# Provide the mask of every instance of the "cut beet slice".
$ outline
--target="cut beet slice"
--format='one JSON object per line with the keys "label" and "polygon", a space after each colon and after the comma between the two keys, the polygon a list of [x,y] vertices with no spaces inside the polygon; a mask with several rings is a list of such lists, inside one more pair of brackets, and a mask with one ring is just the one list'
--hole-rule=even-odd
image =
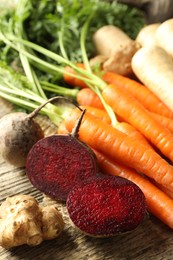
{"label": "cut beet slice", "polygon": [[101,237],[108,236],[113,236],[119,233],[130,231],[136,228],[141,222],[143,220],[146,213],[146,203],[144,195],[138,186],[132,182],[128,180],[121,177],[100,175],[101,176],[93,177],[75,186],[70,192],[68,196],[66,204],[70,219],[71,219],[75,226],[86,234],[93,236],[97,236]]}
{"label": "cut beet slice", "polygon": [[27,157],[26,166],[26,173],[30,181],[34,187],[53,198],[60,200],[66,201],[67,196],[72,187],[78,183],[96,174],[97,172],[97,165],[95,156],[91,149],[76,138],[71,135],[51,135],[53,136],[46,137],[37,142],[31,149]]}

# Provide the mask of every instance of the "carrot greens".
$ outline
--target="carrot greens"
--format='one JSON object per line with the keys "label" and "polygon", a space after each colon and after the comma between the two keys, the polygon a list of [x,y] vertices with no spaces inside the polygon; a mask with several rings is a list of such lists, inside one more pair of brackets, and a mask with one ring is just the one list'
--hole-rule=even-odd
{"label": "carrot greens", "polygon": [[[64,68],[59,66],[59,64],[69,66],[78,72],[76,76],[77,78],[81,79],[88,84],[89,87],[99,96],[102,103],[111,119],[113,126],[117,122],[115,114],[111,107],[106,103],[102,96],[101,92],[107,84],[99,77],[93,73],[90,67],[88,60],[88,56],[86,48],[86,40],[89,26],[93,16],[93,12],[86,20],[81,30],[80,41],[81,50],[82,54],[82,57],[88,70],[82,69],[77,66],[70,60],[66,56],[66,52],[63,41],[62,43],[62,47],[64,50],[64,57],[60,55],[55,53],[50,50],[43,47],[27,40],[23,36],[20,29],[20,37],[18,37],[18,29],[16,34],[12,32],[6,34],[1,25],[0,36],[3,41],[14,49],[19,52],[19,56],[20,56],[23,67],[28,79],[34,82],[37,90],[39,90],[41,86],[38,79],[35,74],[30,65],[30,60],[35,61],[39,64],[39,67],[43,66],[53,70],[54,71],[64,74]],[[47,58],[43,60],[43,59],[39,58],[35,52],[40,54],[44,57],[48,57],[50,59],[57,63],[53,64],[47,61]],[[44,92],[41,91],[40,95],[44,95]]]}
{"label": "carrot greens", "polygon": [[[135,38],[140,29],[143,27],[146,22],[144,15],[141,11],[133,7],[115,1],[95,0],[56,0],[52,1],[48,0],[39,0],[41,1],[33,0],[19,0],[14,9],[6,8],[6,12],[3,12],[0,16],[1,23],[7,32],[13,32],[18,36],[33,42],[54,52],[57,53],[73,62],[82,61],[82,53],[80,45],[80,36],[83,25],[90,14],[93,13],[93,19],[91,19],[86,40],[86,48],[88,57],[92,57],[95,52],[94,46],[92,42],[92,35],[97,29],[106,24],[113,24],[124,30],[130,37]],[[20,65],[17,53],[7,45],[1,47],[0,58],[9,64],[14,61]],[[43,76],[53,82],[61,78],[61,74],[48,74],[42,71],[38,72],[36,66],[34,70],[39,76]],[[51,61],[47,55],[44,59],[49,62]]]}

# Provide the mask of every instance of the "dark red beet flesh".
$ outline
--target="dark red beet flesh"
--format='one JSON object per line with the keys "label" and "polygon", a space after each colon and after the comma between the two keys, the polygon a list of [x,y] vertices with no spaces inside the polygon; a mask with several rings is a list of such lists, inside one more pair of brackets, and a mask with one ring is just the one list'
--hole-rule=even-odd
{"label": "dark red beet flesh", "polygon": [[138,186],[130,181],[120,177],[100,175],[100,176],[91,178],[87,180],[82,183],[75,186],[70,192],[68,196],[66,204],[70,219],[71,219],[75,226],[85,233],[92,236],[97,236],[101,237],[108,236],[112,236],[123,232],[130,231],[136,228],[141,222],[143,220],[146,213],[146,203],[145,198],[142,192]]}
{"label": "dark red beet flesh", "polygon": [[67,195],[74,185],[96,174],[97,172],[97,166],[96,159],[91,149],[82,143],[77,139],[70,135],[55,135],[44,138],[36,143],[31,149],[27,157],[26,166],[26,173],[30,181],[34,187],[53,198],[59,200],[66,201]]}

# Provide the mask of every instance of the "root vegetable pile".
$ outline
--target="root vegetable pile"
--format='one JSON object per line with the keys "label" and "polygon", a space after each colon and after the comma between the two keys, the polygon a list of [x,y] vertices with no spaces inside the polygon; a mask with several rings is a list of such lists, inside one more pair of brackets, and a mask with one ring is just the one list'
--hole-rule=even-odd
{"label": "root vegetable pile", "polygon": [[[143,221],[147,210],[173,229],[173,146],[173,64],[170,49],[164,47],[156,36],[163,24],[158,24],[146,29],[152,29],[155,33],[154,43],[149,39],[136,48],[136,42],[140,40],[140,35],[134,42],[116,28],[114,39],[120,34],[125,39],[131,52],[127,63],[125,53],[128,47],[117,42],[118,46],[114,55],[99,39],[99,46],[97,40],[98,34],[94,35],[95,45],[102,56],[100,64],[91,65],[85,47],[85,42],[90,19],[87,20],[82,28],[80,41],[83,63],[73,62],[68,58],[61,38],[61,55],[27,40],[19,34],[7,34],[2,30],[0,34],[2,41],[18,53],[25,73],[19,81],[26,84],[20,84],[20,90],[12,85],[11,78],[3,82],[4,86],[0,90],[0,96],[7,99],[20,106],[31,110],[39,104],[48,99],[46,95],[58,93],[66,95],[64,89],[51,82],[52,78],[56,77],[59,72],[62,77],[63,83],[67,84],[68,93],[74,98],[81,107],[67,109],[50,104],[42,110],[58,127],[57,134],[43,138],[32,145],[27,156],[26,171],[28,178],[35,188],[57,200],[66,202],[69,216],[76,227],[87,235],[96,236],[111,236],[134,229]],[[116,67],[120,68],[119,74],[103,66],[103,56],[116,56],[117,52],[123,54],[123,65],[128,69],[128,73],[122,72],[120,65],[116,60]],[[45,82],[40,79],[35,72],[33,64],[37,63],[37,71],[49,74],[50,82]],[[33,83],[28,86],[28,81]],[[101,41],[107,38],[104,36]]]}

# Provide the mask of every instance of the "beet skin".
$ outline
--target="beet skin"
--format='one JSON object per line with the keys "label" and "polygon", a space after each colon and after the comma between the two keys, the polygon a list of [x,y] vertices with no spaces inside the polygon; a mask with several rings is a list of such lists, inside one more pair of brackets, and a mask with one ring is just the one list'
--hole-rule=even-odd
{"label": "beet skin", "polygon": [[86,234],[93,236],[103,237],[108,236],[113,236],[119,233],[130,231],[136,228],[141,222],[143,220],[146,213],[146,203],[144,195],[138,186],[132,182],[126,179],[120,177],[100,175],[101,176],[93,177],[75,186],[70,192],[68,196],[66,204],[70,219],[71,219],[75,226]]}
{"label": "beet skin", "polygon": [[26,173],[30,181],[34,187],[53,198],[59,200],[66,201],[67,196],[72,187],[78,183],[96,174],[97,172],[97,166],[96,159],[93,153],[90,148],[81,142],[76,138],[70,135],[51,135],[53,136],[46,137],[38,141],[31,149],[27,157],[26,168]]}

